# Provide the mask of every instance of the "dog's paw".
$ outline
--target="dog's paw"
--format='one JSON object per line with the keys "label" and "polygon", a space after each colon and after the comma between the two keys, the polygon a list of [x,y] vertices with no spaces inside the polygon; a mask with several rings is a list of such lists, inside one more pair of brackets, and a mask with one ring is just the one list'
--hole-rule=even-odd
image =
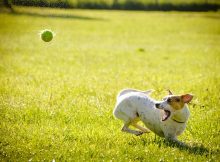
{"label": "dog's paw", "polygon": [[187,147],[188,145],[180,141],[178,141],[177,144],[182,147]]}
{"label": "dog's paw", "polygon": [[137,136],[139,136],[143,134],[143,132],[139,131],[138,131],[134,134]]}
{"label": "dog's paw", "polygon": [[152,132],[148,129],[147,129],[142,132],[144,133],[148,133]]}

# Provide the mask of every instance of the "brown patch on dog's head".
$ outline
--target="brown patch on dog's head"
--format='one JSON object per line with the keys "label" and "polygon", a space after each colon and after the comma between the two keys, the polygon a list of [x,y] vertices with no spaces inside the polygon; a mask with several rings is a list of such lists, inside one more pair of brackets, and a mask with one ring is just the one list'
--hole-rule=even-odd
{"label": "brown patch on dog's head", "polygon": [[190,94],[186,94],[184,95],[173,95],[167,98],[167,102],[173,109],[178,110],[182,109],[183,108],[185,103],[189,103],[192,99],[194,97]]}

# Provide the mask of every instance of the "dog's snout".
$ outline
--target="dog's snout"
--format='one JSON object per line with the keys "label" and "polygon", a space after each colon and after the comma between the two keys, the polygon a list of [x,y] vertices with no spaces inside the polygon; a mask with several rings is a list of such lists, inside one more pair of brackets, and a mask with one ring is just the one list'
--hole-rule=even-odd
{"label": "dog's snout", "polygon": [[156,108],[159,108],[160,104],[161,103],[157,103],[155,104]]}

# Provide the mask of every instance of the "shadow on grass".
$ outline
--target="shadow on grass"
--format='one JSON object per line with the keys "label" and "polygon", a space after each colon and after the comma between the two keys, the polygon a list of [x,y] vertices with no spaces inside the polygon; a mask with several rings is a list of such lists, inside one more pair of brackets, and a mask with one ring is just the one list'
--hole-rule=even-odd
{"label": "shadow on grass", "polygon": [[72,19],[87,20],[105,21],[106,21],[106,19],[100,18],[90,17],[86,16],[82,16],[70,14],[58,14],[42,13],[33,12],[23,11],[18,11],[15,9],[14,8],[13,12],[8,12],[8,13],[18,16],[24,15],[25,16],[39,17],[46,18],[55,18],[68,19]]}
{"label": "shadow on grass", "polygon": [[220,19],[220,15],[206,15],[205,17],[207,18],[214,19]]}
{"label": "shadow on grass", "polygon": [[186,151],[191,154],[202,155],[211,153],[212,155],[214,152],[208,149],[201,144],[194,144],[190,145],[186,144],[182,145],[178,143],[172,141],[168,141],[164,139],[160,140],[155,140],[154,142],[158,144],[160,148],[161,145],[174,148],[178,148],[179,150]]}
{"label": "shadow on grass", "polygon": [[[218,152],[218,150],[211,150],[207,148],[202,144],[194,143],[190,145],[186,144],[182,145],[178,143],[166,140],[163,138],[159,138],[155,136],[155,139],[151,140],[144,138],[140,138],[142,144],[147,147],[147,145],[152,144],[152,143],[158,145],[158,147],[163,147],[178,148],[179,150],[188,152],[190,154],[200,155],[217,154]],[[130,142],[132,145],[137,143],[135,139],[134,141]]]}

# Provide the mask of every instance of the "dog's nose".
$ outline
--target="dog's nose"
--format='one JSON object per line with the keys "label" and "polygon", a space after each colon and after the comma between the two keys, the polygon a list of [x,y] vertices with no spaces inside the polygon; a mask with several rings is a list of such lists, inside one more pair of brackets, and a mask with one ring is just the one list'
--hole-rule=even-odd
{"label": "dog's nose", "polygon": [[159,108],[160,104],[161,103],[157,103],[155,104],[156,108]]}

